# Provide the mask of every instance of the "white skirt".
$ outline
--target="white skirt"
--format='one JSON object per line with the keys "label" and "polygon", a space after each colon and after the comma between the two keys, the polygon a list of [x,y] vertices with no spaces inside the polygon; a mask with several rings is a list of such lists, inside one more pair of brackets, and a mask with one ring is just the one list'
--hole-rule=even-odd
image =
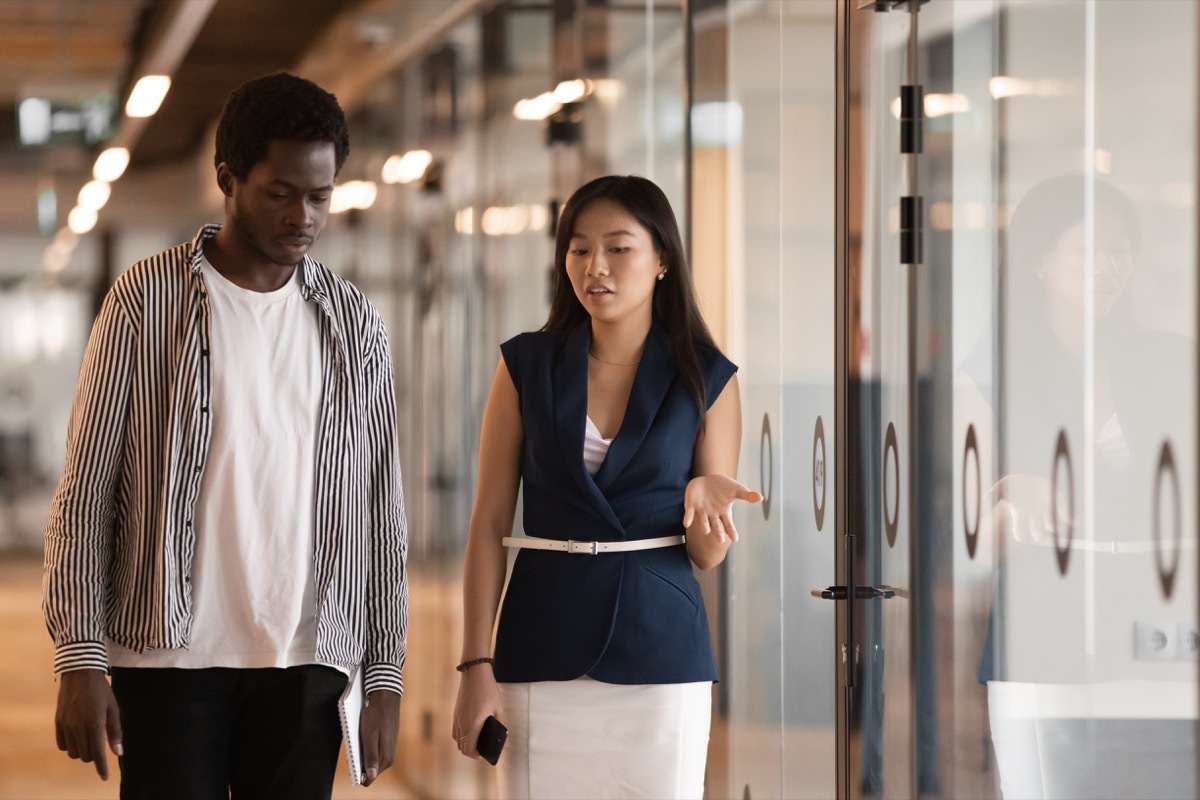
{"label": "white skirt", "polygon": [[509,735],[498,765],[501,800],[624,800],[633,798],[695,800],[702,799],[711,716],[712,682],[642,685],[608,684],[584,677],[569,682],[499,683]]}

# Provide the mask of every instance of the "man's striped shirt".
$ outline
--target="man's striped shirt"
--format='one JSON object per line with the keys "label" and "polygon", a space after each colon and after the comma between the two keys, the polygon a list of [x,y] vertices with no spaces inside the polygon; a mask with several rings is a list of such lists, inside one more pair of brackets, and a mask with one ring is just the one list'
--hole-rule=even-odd
{"label": "man's striped shirt", "polygon": [[[55,672],[108,666],[105,637],[134,650],[188,647],[191,631],[191,573],[196,541],[192,523],[211,432],[211,312],[200,270],[202,243],[221,227],[210,224],[191,241],[136,264],[119,277],[105,299],[86,348],[68,430],[66,467],[50,510],[45,543],[44,613],[56,647]],[[388,689],[401,693],[407,622],[407,536],[397,448],[393,366],[385,328],[376,310],[356,288],[307,256],[301,268],[304,299],[316,305],[322,347],[322,403],[314,466],[315,538],[313,573],[317,607],[317,660],[345,668],[364,664],[365,690]]]}

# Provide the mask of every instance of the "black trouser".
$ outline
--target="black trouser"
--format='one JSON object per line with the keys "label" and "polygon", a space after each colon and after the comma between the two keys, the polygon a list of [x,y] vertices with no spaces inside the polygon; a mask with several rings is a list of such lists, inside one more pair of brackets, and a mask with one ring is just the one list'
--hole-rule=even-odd
{"label": "black trouser", "polygon": [[120,709],[124,754],[120,759],[122,800],[160,798],[207,800],[235,798],[330,798],[341,740],[337,701],[346,684],[346,675],[329,667],[310,665],[281,669],[177,669],[113,668],[112,687]]}

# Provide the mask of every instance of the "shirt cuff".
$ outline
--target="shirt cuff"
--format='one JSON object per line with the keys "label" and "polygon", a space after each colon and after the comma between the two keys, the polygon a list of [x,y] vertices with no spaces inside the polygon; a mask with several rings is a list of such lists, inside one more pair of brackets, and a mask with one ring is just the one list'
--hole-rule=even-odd
{"label": "shirt cuff", "polygon": [[364,679],[364,692],[368,694],[373,691],[381,689],[389,690],[403,696],[403,684],[401,668],[391,664],[378,663],[366,665]]}
{"label": "shirt cuff", "polygon": [[107,648],[103,642],[93,642],[88,641],[64,644],[56,647],[53,671],[56,675],[64,672],[85,669],[97,669],[107,672],[108,668]]}

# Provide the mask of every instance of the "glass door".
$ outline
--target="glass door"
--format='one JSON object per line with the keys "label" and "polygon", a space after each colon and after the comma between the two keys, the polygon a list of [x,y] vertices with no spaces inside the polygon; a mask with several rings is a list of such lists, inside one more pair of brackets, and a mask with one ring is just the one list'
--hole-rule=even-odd
{"label": "glass door", "polygon": [[778,2],[780,17],[780,265],[779,269],[781,412],[779,429],[771,432],[780,451],[775,510],[781,519],[781,706],[782,734],[781,797],[824,799],[835,795],[837,693],[827,690],[837,685],[837,657],[836,607],[813,598],[810,589],[827,585],[835,575],[841,514],[837,506],[837,330],[835,162],[829,157],[836,151],[836,2],[805,0]]}
{"label": "glass door", "polygon": [[849,11],[847,114],[849,150],[849,365],[846,539],[860,593],[850,617],[849,797],[1194,797],[1196,792],[1197,661],[1196,394],[1196,6],[1167,0],[1082,0],[931,2],[919,4],[868,3]]}
{"label": "glass door", "polygon": [[836,605],[811,597],[810,588],[834,583],[839,519],[837,498],[836,325],[835,258],[836,0],[729,0],[690,4],[695,41],[691,129],[694,195],[693,258],[699,283],[711,260],[722,264],[720,294],[731,353],[738,364],[744,417],[740,480],[765,494],[762,505],[740,507],[737,523],[741,537],[724,569],[722,673],[709,764],[708,798],[830,798],[836,794]]}
{"label": "glass door", "polygon": [[920,102],[915,47],[917,3],[910,9],[885,3],[849,9],[849,210],[847,357],[847,520],[844,540],[848,573],[847,671],[849,776],[845,790],[851,797],[911,797],[920,783],[920,742],[915,740],[916,718],[923,711],[917,691],[921,603],[920,540],[915,526],[921,489],[914,464],[920,433],[918,400],[922,253],[917,221],[922,213],[918,186],[919,118],[912,104]]}

